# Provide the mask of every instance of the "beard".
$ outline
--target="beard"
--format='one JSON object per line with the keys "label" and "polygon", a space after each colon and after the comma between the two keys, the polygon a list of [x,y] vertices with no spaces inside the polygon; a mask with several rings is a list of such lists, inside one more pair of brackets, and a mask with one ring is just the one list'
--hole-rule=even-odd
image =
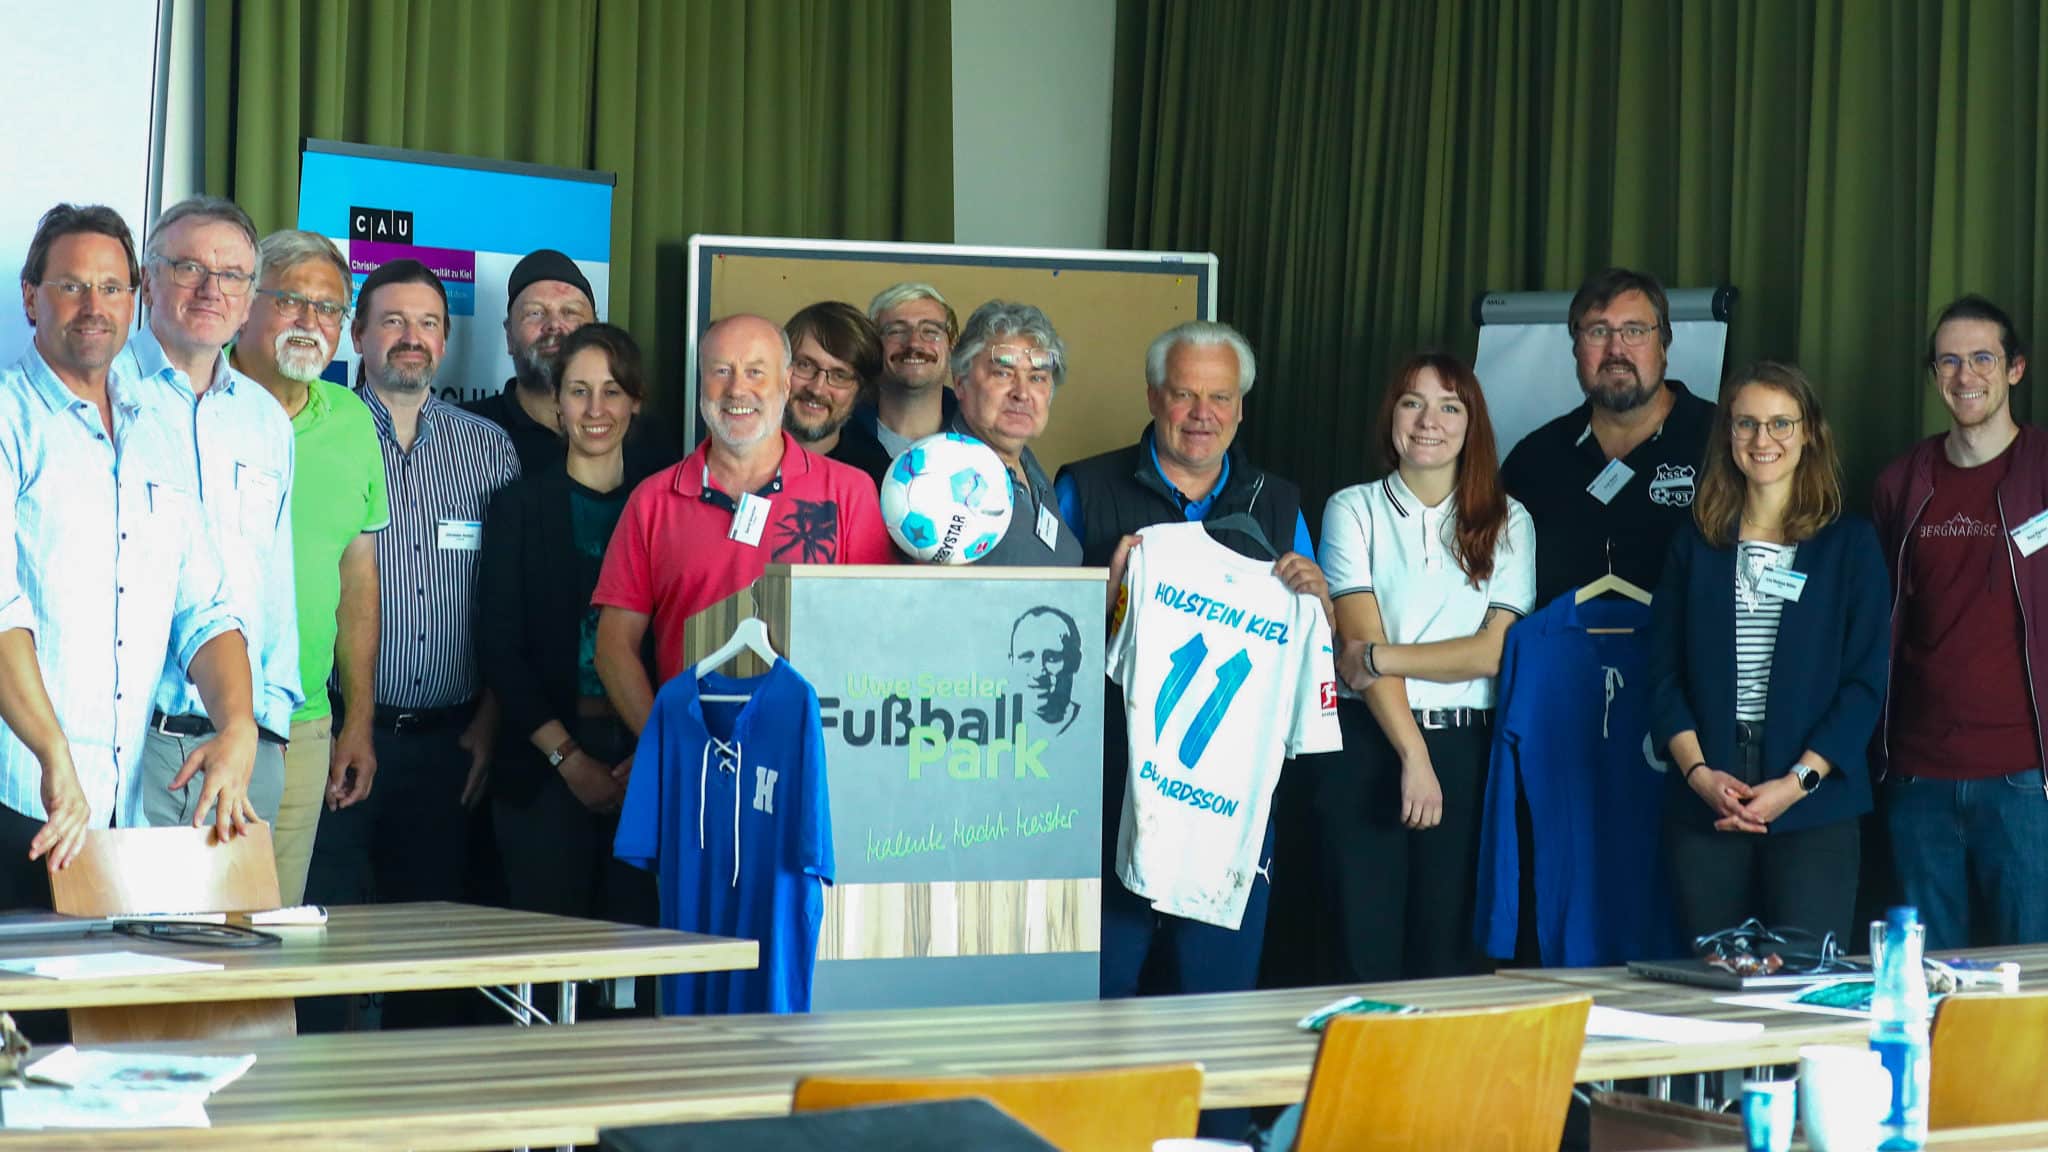
{"label": "beard", "polygon": [[552,391],[552,382],[556,353],[560,349],[558,340],[556,350],[544,350],[540,342],[528,346],[513,357],[515,377],[522,388],[538,391]]}
{"label": "beard", "polygon": [[387,361],[381,374],[381,385],[389,390],[403,392],[417,392],[426,390],[432,383],[437,365],[431,359],[418,368],[404,367]]}
{"label": "beard", "polygon": [[[1582,392],[1594,405],[1614,413],[1628,413],[1651,403],[1657,392],[1657,387],[1645,382],[1638,367],[1631,361],[1621,358],[1613,358],[1603,362],[1591,380],[1581,379]],[[1601,375],[1611,368],[1620,369],[1627,373],[1627,379],[1614,379]]]}
{"label": "beard", "polygon": [[[273,349],[275,361],[280,374],[293,381],[307,383],[319,378],[332,359],[332,347],[323,333],[316,329],[295,328],[287,329],[276,338]],[[295,348],[289,343],[294,337],[314,340],[316,349]]]}
{"label": "beard", "polygon": [[808,445],[817,443],[841,430],[853,415],[851,406],[836,414],[829,413],[814,423],[807,424],[800,414],[802,410],[796,402],[796,396],[786,403],[783,423],[789,432],[799,441]]}
{"label": "beard", "polygon": [[782,431],[787,404],[786,396],[781,405],[772,405],[765,400],[757,401],[757,430],[748,436],[733,430],[732,425],[717,403],[707,398],[700,401],[700,415],[709,434],[727,449],[737,451],[755,446]]}

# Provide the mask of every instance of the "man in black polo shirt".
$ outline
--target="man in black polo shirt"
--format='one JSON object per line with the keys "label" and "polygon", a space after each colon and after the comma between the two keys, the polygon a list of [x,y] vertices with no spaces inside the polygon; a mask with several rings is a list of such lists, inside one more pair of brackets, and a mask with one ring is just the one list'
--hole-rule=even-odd
{"label": "man in black polo shirt", "polygon": [[1672,332],[1665,293],[1654,276],[1613,267],[1586,279],[1569,309],[1569,327],[1585,403],[1528,434],[1510,453],[1501,473],[1506,490],[1531,513],[1537,536],[1537,601],[1540,605],[1611,571],[1649,591],[1657,584],[1670,533],[1689,519],[1715,405],[1664,376]]}

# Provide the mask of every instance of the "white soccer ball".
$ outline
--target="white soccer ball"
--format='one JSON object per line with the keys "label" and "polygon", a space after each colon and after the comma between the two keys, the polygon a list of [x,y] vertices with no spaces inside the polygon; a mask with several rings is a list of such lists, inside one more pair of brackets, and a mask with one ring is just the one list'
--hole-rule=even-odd
{"label": "white soccer ball", "polygon": [[918,440],[897,457],[879,487],[880,506],[885,525],[899,547],[918,562],[952,565],[971,564],[987,554],[1003,538],[1012,514],[1012,491],[1008,470],[993,450],[976,439],[948,431]]}

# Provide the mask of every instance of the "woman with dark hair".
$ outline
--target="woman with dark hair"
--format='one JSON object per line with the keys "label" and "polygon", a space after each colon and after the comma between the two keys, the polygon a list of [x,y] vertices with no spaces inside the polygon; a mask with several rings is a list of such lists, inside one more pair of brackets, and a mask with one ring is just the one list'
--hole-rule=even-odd
{"label": "woman with dark hair", "polygon": [[590,601],[609,539],[638,476],[629,474],[624,444],[644,394],[640,353],[628,332],[608,324],[593,322],[564,337],[552,373],[567,452],[564,461],[511,483],[492,500],[480,561],[476,643],[483,676],[501,703],[500,732],[491,783],[494,823],[511,905],[531,911],[654,924],[657,912],[651,874],[613,861],[611,847],[635,744],[632,734],[617,717],[592,666],[597,618]]}
{"label": "woman with dark hair", "polygon": [[1330,980],[1346,982],[1453,975],[1478,970],[1482,960],[1474,939],[1475,878],[1497,675],[1507,626],[1533,609],[1535,548],[1532,521],[1500,485],[1495,444],[1483,394],[1470,368],[1455,356],[1433,351],[1403,364],[1383,395],[1373,443],[1384,478],[1340,491],[1326,506],[1321,556],[1336,609],[1340,674],[1346,691],[1338,706],[1345,746],[1341,766],[1318,770],[1314,787],[1325,901],[1339,920],[1322,967]]}
{"label": "woman with dark hair", "polygon": [[1884,696],[1889,628],[1888,576],[1870,523],[1843,515],[1839,465],[1829,427],[1811,385],[1797,367],[1765,361],[1730,376],[1721,391],[1690,530],[1675,533],[1653,604],[1652,729],[1657,746],[1668,750],[1666,840],[1681,928],[1692,937],[1713,933],[1755,916],[1770,927],[1835,933],[1850,951],[1860,852],[1858,818],[1873,807],[1865,757]]}

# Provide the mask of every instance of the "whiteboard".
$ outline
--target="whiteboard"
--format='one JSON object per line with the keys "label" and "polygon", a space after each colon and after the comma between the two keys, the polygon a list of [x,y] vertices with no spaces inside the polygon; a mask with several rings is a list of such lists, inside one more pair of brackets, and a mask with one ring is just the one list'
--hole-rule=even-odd
{"label": "whiteboard", "polygon": [[[0,188],[0,265],[17,284],[36,225],[46,211],[59,202],[107,204],[122,213],[140,245],[145,225],[153,217],[160,156],[162,79],[168,63],[168,2],[157,0],[0,0],[0,27],[7,29],[7,45],[0,53],[0,105],[16,114],[0,118],[0,154],[14,159]],[[11,365],[29,345],[30,331],[21,307],[0,308],[0,365]]]}
{"label": "whiteboard", "polygon": [[[1487,293],[1474,303],[1474,315],[1481,328],[1474,368],[1484,394],[1502,461],[1527,433],[1585,402],[1577,377],[1573,343],[1567,321],[1573,292],[1537,293]],[[1689,391],[1711,402],[1717,401],[1735,289],[1722,288],[1673,290],[1667,293],[1674,338],[1667,351],[1666,378],[1684,383]]]}

